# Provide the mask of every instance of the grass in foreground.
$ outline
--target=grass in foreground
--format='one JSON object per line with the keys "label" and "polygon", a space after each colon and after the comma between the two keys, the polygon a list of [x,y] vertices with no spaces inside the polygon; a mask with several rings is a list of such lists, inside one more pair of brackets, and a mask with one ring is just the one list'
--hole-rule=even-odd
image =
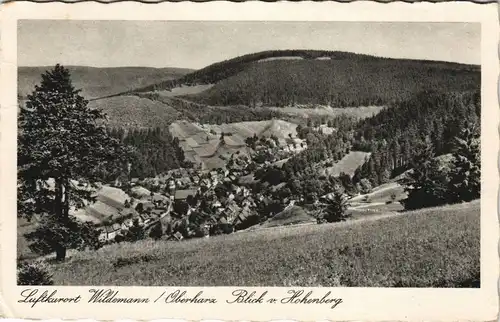
{"label": "grass in foreground", "polygon": [[122,285],[223,286],[239,285],[252,286],[324,286],[393,287],[479,287],[480,255],[480,201],[470,203],[405,213],[382,219],[319,225],[270,229],[181,242],[147,241],[131,244],[120,244],[107,247],[93,253],[77,253],[65,263],[55,266],[54,284],[79,285]]}

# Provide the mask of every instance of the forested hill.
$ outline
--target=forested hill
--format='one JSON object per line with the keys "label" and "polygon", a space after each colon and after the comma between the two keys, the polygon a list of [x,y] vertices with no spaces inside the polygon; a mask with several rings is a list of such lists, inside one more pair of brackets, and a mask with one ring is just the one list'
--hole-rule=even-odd
{"label": "forested hill", "polygon": [[210,105],[230,105],[241,104],[251,106],[261,105],[276,106],[287,106],[297,104],[321,104],[341,107],[367,105],[385,105],[392,102],[405,100],[415,93],[429,89],[438,89],[445,92],[476,89],[480,87],[480,66],[444,62],[386,58],[343,52],[300,50],[285,50],[283,51],[268,51],[243,56],[217,63],[175,79],[140,88],[133,92],[142,92],[168,90],[178,87],[205,84],[211,84],[215,86],[197,94],[187,95],[183,98]]}

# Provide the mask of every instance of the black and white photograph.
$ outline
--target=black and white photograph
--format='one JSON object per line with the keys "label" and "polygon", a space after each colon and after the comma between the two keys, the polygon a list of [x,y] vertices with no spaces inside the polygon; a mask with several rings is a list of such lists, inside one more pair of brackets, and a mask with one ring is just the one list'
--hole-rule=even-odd
{"label": "black and white photograph", "polygon": [[17,210],[17,285],[212,286],[480,288],[481,141],[481,27],[480,23],[408,22],[195,21],[18,20],[17,44],[18,65]]}

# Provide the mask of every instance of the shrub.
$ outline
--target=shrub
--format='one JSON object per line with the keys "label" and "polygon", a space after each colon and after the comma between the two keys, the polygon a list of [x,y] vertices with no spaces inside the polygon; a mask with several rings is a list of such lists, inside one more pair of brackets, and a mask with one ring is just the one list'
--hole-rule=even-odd
{"label": "shrub", "polygon": [[18,264],[17,271],[17,285],[54,285],[52,278],[53,274],[49,271],[48,267],[42,262],[33,262],[31,263],[25,262]]}
{"label": "shrub", "polygon": [[149,234],[149,237],[154,238],[152,239],[158,240],[162,238],[163,232],[161,223],[156,223],[152,228]]}
{"label": "shrub", "polygon": [[366,194],[371,192],[372,191],[372,187],[371,183],[368,179],[363,178],[360,182],[360,189],[359,189],[362,194]]}
{"label": "shrub", "polygon": [[208,233],[212,236],[224,234],[228,234],[232,233],[234,229],[232,225],[231,224],[227,224],[219,223],[218,224],[212,225],[210,228],[210,233]]}

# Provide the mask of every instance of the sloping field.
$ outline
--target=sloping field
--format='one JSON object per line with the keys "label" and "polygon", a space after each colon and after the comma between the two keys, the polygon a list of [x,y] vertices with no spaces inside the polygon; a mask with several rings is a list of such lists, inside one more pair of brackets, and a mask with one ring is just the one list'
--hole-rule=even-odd
{"label": "sloping field", "polygon": [[[100,68],[80,66],[64,66],[68,68],[71,74],[73,85],[78,89],[82,89],[82,95],[87,99],[102,97],[120,93],[137,88],[180,77],[192,71],[188,69],[174,68],[123,67],[111,68]],[[42,73],[53,68],[54,66],[41,67],[18,67],[18,91],[20,96],[25,96],[34,90],[34,86],[40,83]]]}
{"label": "sloping field", "polygon": [[155,92],[157,93],[161,96],[166,97],[171,97],[197,94],[209,89],[214,85],[212,84],[200,84],[202,85],[182,86],[173,88],[170,90],[163,90]]}
{"label": "sloping field", "polygon": [[135,96],[117,96],[115,97],[94,100],[89,102],[89,107],[99,109],[105,112],[108,116],[108,123],[113,126],[136,127],[146,127],[167,126],[173,121],[177,119],[180,115],[175,109],[168,105],[161,102]]}
{"label": "sloping field", "polygon": [[[225,162],[219,157],[230,157],[230,155],[237,152],[247,154],[248,150],[246,146],[245,139],[254,135],[270,137],[272,134],[280,138],[286,138],[289,134],[296,135],[296,124],[280,120],[257,121],[241,122],[217,125],[215,124],[197,124],[182,120],[172,123],[169,127],[170,133],[180,141],[180,146],[183,150],[187,159],[192,162],[197,162],[201,159],[204,169],[212,169],[224,166]],[[224,140],[225,144],[220,143],[221,133],[225,133]]]}
{"label": "sloping field", "polygon": [[86,221],[90,221],[98,224],[111,217],[116,218],[124,207],[125,200],[130,200],[130,197],[122,189],[107,186],[103,186],[98,192],[97,197],[97,201],[89,205],[84,209],[74,213],[77,218]]}
{"label": "sloping field", "polygon": [[362,202],[364,198],[368,197],[371,202],[381,202],[383,203],[387,201],[391,200],[391,196],[393,193],[396,197],[396,201],[405,198],[406,196],[404,189],[402,186],[395,182],[390,182],[379,186],[373,189],[371,193],[364,195],[357,196],[351,199],[351,202]]}
{"label": "sloping field", "polygon": [[[107,246],[96,252],[84,252],[76,254],[67,261],[54,267],[55,284],[73,285],[212,286],[246,285],[251,286],[303,286],[414,287],[479,287],[480,267],[480,201],[398,214],[385,214],[370,220],[349,221],[337,224],[312,225],[260,230],[179,242],[156,242],[149,240],[132,244],[125,243]],[[115,264],[127,258],[128,265],[120,266]]]}
{"label": "sloping field", "polygon": [[352,151],[349,153],[336,163],[333,166],[321,169],[320,172],[321,174],[331,176],[336,176],[340,175],[340,173],[344,172],[352,177],[356,169],[361,166],[365,162],[366,158],[370,156],[370,153],[358,151]]}
{"label": "sloping field", "polygon": [[277,214],[262,224],[258,226],[253,226],[256,228],[268,228],[282,226],[301,224],[312,223],[316,223],[316,219],[312,216],[308,215],[304,209],[298,206],[293,206],[288,208]]}

